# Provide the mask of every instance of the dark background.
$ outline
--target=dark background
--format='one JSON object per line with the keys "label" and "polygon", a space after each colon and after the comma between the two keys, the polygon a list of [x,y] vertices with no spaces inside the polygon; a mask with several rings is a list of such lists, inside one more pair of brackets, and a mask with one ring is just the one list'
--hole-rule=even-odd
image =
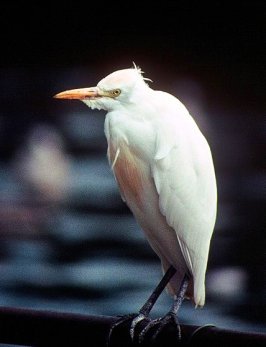
{"label": "dark background", "polygon": [[[266,47],[266,7],[264,1],[244,1],[234,5],[219,0],[207,5],[176,1],[157,4],[126,3],[122,5],[117,2],[96,4],[44,3],[30,6],[10,1],[0,6],[0,167],[0,275],[0,305],[28,307],[95,314],[118,314],[137,311],[161,276],[159,261],[150,248],[127,208],[122,202],[106,159],[106,142],[103,132],[104,112],[92,112],[81,103],[55,100],[51,97],[61,90],[95,85],[104,76],[116,70],[131,67],[133,60],[153,81],[151,88],[168,91],[185,103],[209,141],[213,154],[217,176],[219,198],[217,222],[211,248],[207,280],[207,303],[204,309],[195,311],[190,303],[185,304],[180,317],[181,321],[191,324],[213,323],[221,327],[265,332],[265,239],[263,227],[265,206],[265,167],[263,161],[265,154],[265,133]],[[158,315],[166,312],[171,301],[165,293],[153,313]]]}

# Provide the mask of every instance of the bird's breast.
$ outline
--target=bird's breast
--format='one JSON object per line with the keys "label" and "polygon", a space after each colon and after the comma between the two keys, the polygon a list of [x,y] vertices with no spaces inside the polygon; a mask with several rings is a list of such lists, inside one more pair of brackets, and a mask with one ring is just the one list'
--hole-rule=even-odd
{"label": "bird's breast", "polygon": [[134,202],[140,209],[142,205],[145,183],[146,176],[147,166],[143,160],[141,160],[131,147],[124,141],[122,140],[117,143],[110,142],[109,145],[108,152],[109,160],[113,168],[113,171],[119,186],[120,191],[122,196],[129,204]]}
{"label": "bird's breast", "polygon": [[112,166],[114,174],[118,183],[120,190],[122,196],[129,206],[131,208],[133,204],[140,207],[142,206],[143,199],[150,175],[150,163],[154,155],[155,141],[154,131],[151,123],[144,119],[134,117],[134,114],[116,112],[112,112],[107,114],[105,122],[105,131],[108,143],[108,153],[109,161]]}

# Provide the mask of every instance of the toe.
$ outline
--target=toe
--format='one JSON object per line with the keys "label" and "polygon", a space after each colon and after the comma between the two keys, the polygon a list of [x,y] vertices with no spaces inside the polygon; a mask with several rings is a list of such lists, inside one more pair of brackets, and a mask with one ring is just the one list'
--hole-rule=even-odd
{"label": "toe", "polygon": [[112,325],[109,331],[107,347],[111,345],[111,339],[115,329],[127,323],[131,320],[133,320],[139,315],[135,313],[132,313],[134,314],[130,314],[121,316],[120,315],[116,322]]}
{"label": "toe", "polygon": [[139,344],[143,343],[143,342],[148,334],[149,334],[152,328],[159,324],[160,324],[161,318],[157,318],[159,319],[155,319],[149,322],[141,332],[140,331],[139,338]]}
{"label": "toe", "polygon": [[171,325],[176,328],[177,332],[177,338],[179,342],[181,339],[181,329],[179,324],[178,319],[176,315],[170,312],[160,320],[160,323],[157,329],[154,333],[152,337],[152,340],[154,343],[162,331],[163,330]]}
{"label": "toe", "polygon": [[135,334],[135,329],[138,323],[139,323],[145,319],[148,319],[146,318],[148,317],[143,314],[138,314],[133,320],[131,324],[130,331],[130,335],[133,342]]}

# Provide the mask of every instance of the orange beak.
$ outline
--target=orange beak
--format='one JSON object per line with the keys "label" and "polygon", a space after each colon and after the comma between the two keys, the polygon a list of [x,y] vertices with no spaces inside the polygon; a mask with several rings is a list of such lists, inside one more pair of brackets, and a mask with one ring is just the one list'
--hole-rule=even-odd
{"label": "orange beak", "polygon": [[94,99],[101,96],[99,93],[98,88],[94,87],[90,88],[88,88],[74,89],[61,92],[55,95],[54,98],[61,99],[75,99],[79,100],[90,99]]}

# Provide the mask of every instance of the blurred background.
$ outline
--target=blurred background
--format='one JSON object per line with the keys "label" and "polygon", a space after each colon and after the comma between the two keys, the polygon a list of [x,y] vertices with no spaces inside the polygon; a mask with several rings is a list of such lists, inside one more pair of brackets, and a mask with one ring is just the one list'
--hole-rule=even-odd
{"label": "blurred background", "polygon": [[[133,60],[152,81],[151,87],[172,93],[186,105],[207,138],[213,153],[217,176],[219,202],[217,222],[211,245],[206,281],[207,293],[206,307],[196,310],[187,301],[180,311],[180,322],[188,324],[214,324],[219,327],[249,331],[266,331],[265,232],[264,224],[265,204],[265,125],[266,55],[266,6],[264,1],[243,1],[234,8],[221,1],[214,1],[205,8],[188,2],[172,1],[159,6],[154,3],[146,9],[136,4],[87,5],[48,3],[29,6],[11,1],[1,5],[0,17],[1,35],[0,75],[0,305],[99,315],[115,315],[136,312],[147,298],[161,277],[160,261],[151,249],[128,209],[121,199],[106,158],[107,146],[103,130],[105,113],[91,110],[80,102],[56,100],[51,96],[65,89],[93,86],[103,77],[116,70],[131,67]],[[164,293],[152,311],[154,317],[167,313],[172,300]]]}

